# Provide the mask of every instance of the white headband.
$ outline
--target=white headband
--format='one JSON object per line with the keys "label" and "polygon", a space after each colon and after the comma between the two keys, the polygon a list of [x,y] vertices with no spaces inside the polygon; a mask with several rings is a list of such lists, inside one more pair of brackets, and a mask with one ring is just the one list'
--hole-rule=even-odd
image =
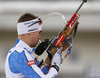
{"label": "white headband", "polygon": [[40,22],[40,18],[36,18],[36,19],[28,21],[22,22],[17,24],[17,29],[18,35],[24,34],[28,33],[42,30],[42,26]]}

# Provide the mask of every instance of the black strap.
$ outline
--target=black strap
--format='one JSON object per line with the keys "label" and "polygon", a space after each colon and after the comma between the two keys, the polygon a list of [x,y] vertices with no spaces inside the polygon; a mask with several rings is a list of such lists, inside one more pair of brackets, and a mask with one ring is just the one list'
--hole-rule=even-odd
{"label": "black strap", "polygon": [[58,72],[59,71],[59,67],[56,65],[52,65],[51,67],[55,68],[57,71]]}
{"label": "black strap", "polygon": [[77,30],[79,22],[77,22],[76,27],[74,29],[74,33],[73,37],[74,39],[77,31]]}
{"label": "black strap", "polygon": [[38,67],[41,67],[43,63],[43,58],[38,65]]}

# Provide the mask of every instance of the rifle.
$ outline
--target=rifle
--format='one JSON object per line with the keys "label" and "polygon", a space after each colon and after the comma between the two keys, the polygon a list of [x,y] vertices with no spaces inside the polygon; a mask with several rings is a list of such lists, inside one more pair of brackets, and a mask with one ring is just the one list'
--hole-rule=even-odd
{"label": "rifle", "polygon": [[[44,68],[45,65],[49,70],[51,64],[52,56],[56,53],[57,49],[62,47],[63,48],[61,52],[65,51],[69,46],[70,46],[69,50],[72,46],[71,42],[72,44],[73,42],[73,40],[75,37],[77,29],[79,23],[78,20],[80,16],[78,13],[78,12],[84,3],[88,1],[87,0],[83,0],[83,1],[76,11],[71,18],[67,23],[63,30],[56,36],[58,37],[54,37],[50,40],[52,41],[50,41],[47,39],[46,38],[44,43],[42,43],[45,47],[45,49],[43,51],[46,49],[48,50],[46,50],[48,54],[48,55],[44,62],[42,60],[43,64],[38,66],[42,69],[43,68]],[[74,33],[73,37],[69,39],[70,38],[68,38],[73,31],[74,31]],[[70,51],[68,51],[64,58],[66,58],[70,53]],[[39,49],[36,49],[35,53],[37,54],[39,52],[37,50]],[[38,54],[39,55],[42,53]]]}

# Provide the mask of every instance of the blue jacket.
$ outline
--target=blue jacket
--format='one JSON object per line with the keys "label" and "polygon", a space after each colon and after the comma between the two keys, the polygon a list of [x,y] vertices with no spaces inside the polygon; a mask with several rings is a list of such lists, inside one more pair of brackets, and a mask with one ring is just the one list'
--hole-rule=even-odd
{"label": "blue jacket", "polygon": [[57,75],[58,74],[55,68],[50,68],[48,74],[46,74],[48,70],[47,67],[44,67],[42,70],[37,66],[39,63],[38,59],[35,63],[35,59],[34,61],[35,58],[32,54],[35,49],[33,48],[31,48],[25,43],[21,40],[17,39],[16,42],[16,44],[14,46],[8,53],[5,64],[5,74],[6,78],[55,78]]}

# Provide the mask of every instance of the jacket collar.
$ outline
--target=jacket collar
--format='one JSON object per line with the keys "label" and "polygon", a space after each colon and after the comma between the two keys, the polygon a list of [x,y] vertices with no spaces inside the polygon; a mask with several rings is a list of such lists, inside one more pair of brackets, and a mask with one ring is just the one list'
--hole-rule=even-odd
{"label": "jacket collar", "polygon": [[22,48],[26,50],[30,53],[34,53],[32,52],[36,49],[34,48],[32,48],[26,44],[26,43],[19,39],[16,39],[16,43],[15,43],[14,47],[18,47]]}

